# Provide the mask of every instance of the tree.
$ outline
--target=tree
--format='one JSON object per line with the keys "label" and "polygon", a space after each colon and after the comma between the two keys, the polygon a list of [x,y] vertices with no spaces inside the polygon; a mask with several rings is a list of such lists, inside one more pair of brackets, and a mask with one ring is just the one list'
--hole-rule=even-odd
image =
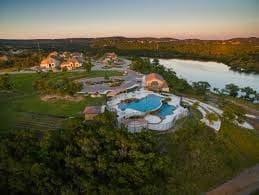
{"label": "tree", "polygon": [[258,101],[259,103],[259,93],[257,93],[255,97],[256,101]]}
{"label": "tree", "polygon": [[225,87],[224,91],[228,93],[228,95],[233,96],[231,97],[235,97],[238,95],[239,87],[237,85],[230,83],[232,84],[229,84],[225,85]]}
{"label": "tree", "polygon": [[197,95],[202,95],[206,94],[206,93],[210,88],[211,87],[209,83],[204,81],[201,81],[197,82],[193,82],[193,88],[195,91]]}
{"label": "tree", "polygon": [[153,65],[159,65],[159,59],[155,58],[154,58],[152,62]]}
{"label": "tree", "polygon": [[240,107],[234,104],[230,103],[229,103],[224,107],[223,112],[223,116],[224,118],[229,120],[233,122],[233,121],[237,120],[238,122],[243,123],[245,119],[245,114],[244,110]]}
{"label": "tree", "polygon": [[211,123],[218,120],[218,116],[214,113],[210,113],[212,112],[206,114],[206,119],[208,119],[210,123]]}
{"label": "tree", "polygon": [[149,131],[145,131],[135,134],[127,132],[125,129],[118,129],[114,122],[116,119],[112,113],[106,112],[90,122],[85,122],[78,120],[70,119],[74,121],[68,126],[56,131],[46,132],[40,136],[36,131],[17,131],[7,134],[1,134],[0,149],[0,167],[0,190],[6,194],[139,194],[159,194],[165,191],[165,184],[169,178],[169,169],[168,160],[165,154],[161,153],[156,146],[158,142],[157,135]]}
{"label": "tree", "polygon": [[10,79],[9,74],[3,74],[5,75],[0,75],[0,89],[8,90],[12,89],[12,85]]}
{"label": "tree", "polygon": [[[252,89],[254,88],[248,87],[243,87],[245,88],[241,88],[241,92],[245,93],[245,95],[241,97],[247,100],[249,100],[253,101],[254,100],[256,95],[256,91],[254,90]],[[253,97],[250,96],[253,95]]]}
{"label": "tree", "polygon": [[213,90],[215,93],[220,94],[220,92],[219,88],[214,87]]}
{"label": "tree", "polygon": [[84,63],[83,66],[87,72],[90,72],[92,67],[93,67],[93,63],[92,65],[91,60],[92,59],[88,58],[87,63]]}

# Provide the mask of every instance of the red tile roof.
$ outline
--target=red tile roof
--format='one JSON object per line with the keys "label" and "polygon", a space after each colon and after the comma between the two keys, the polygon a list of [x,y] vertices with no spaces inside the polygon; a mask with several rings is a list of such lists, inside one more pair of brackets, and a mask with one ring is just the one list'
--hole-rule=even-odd
{"label": "red tile roof", "polygon": [[86,106],[83,113],[86,114],[98,114],[103,113],[103,110],[104,112],[103,106]]}

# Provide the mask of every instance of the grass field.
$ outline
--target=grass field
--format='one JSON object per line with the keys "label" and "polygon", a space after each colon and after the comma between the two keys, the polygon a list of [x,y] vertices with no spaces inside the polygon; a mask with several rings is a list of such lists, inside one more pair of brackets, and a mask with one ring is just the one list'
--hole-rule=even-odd
{"label": "grass field", "polygon": [[[18,124],[22,124],[21,128],[37,127],[37,124],[42,123],[39,127],[44,127],[44,123],[48,128],[48,123],[53,124],[51,117],[56,119],[58,125],[62,118],[58,117],[67,117],[74,116],[78,114],[83,110],[86,105],[99,105],[105,102],[104,98],[98,98],[84,97],[83,101],[75,102],[62,100],[47,102],[41,100],[37,93],[33,89],[32,85],[34,81],[40,78],[40,74],[22,74],[10,75],[11,81],[14,87],[13,91],[0,91],[0,103],[1,107],[0,116],[0,129],[7,130],[13,128],[19,128]],[[56,80],[57,79],[66,77],[73,80],[78,79],[84,77],[90,77],[113,76],[121,75],[121,73],[116,71],[93,71],[89,73],[87,72],[68,72],[52,73],[49,75],[50,79]],[[56,127],[55,125],[52,127]]]}

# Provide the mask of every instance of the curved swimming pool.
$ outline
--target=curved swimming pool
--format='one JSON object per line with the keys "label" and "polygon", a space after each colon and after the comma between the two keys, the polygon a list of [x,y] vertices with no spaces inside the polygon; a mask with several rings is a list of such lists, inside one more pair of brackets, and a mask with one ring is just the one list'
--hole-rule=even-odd
{"label": "curved swimming pool", "polygon": [[150,94],[152,95],[149,95],[144,98],[136,100],[131,101],[133,102],[125,103],[121,103],[117,106],[123,111],[126,110],[128,108],[142,112],[147,112],[154,111],[160,108],[162,104],[162,98],[158,96],[154,95]]}
{"label": "curved swimming pool", "polygon": [[174,114],[173,113],[176,108],[175,106],[167,104],[168,103],[163,103],[163,104],[158,111],[158,116],[162,118],[164,118],[168,115]]}

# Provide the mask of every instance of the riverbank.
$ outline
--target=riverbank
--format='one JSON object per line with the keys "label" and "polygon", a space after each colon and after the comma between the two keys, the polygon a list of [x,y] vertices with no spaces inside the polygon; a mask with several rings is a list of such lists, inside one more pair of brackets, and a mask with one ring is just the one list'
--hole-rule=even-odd
{"label": "riverbank", "polygon": [[211,85],[211,89],[215,88],[222,89],[224,88],[226,84],[230,84],[231,83],[235,84],[241,88],[248,86],[259,92],[259,74],[255,73],[251,74],[252,73],[241,73],[230,70],[226,64],[216,62],[208,61],[207,62],[201,61],[188,60],[174,59],[159,59],[160,63],[165,67],[175,71],[178,76],[187,80],[191,84],[192,82],[205,81]]}

